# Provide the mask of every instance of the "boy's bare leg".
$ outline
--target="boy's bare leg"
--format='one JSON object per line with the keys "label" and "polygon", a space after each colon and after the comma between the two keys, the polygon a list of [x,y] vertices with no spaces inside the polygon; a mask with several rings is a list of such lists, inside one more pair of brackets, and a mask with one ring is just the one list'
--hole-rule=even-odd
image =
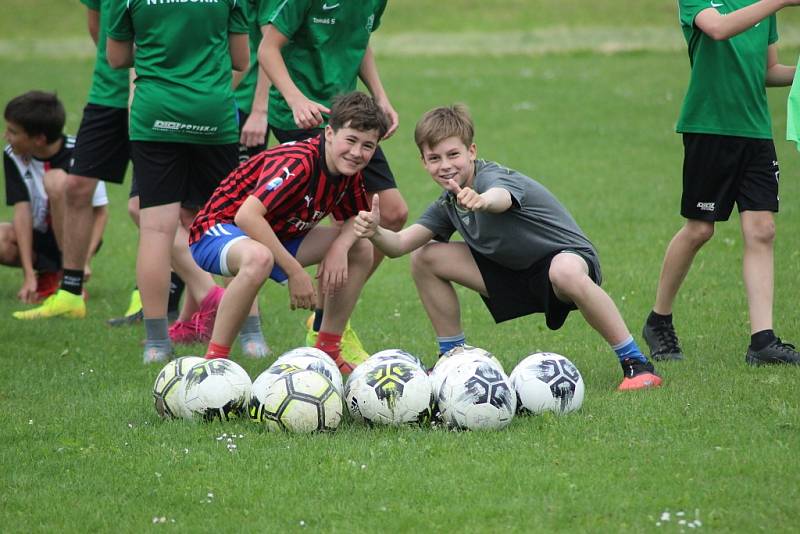
{"label": "boy's bare leg", "polygon": [[164,205],[140,209],[140,235],[137,259],[137,282],[141,295],[145,319],[166,317],[170,278],[170,262],[178,224],[178,214],[180,206],[177,202]]}
{"label": "boy's bare leg", "polygon": [[189,249],[189,234],[184,224],[179,224],[176,231],[175,238],[172,248],[172,267],[185,284],[187,296],[179,318],[189,317],[198,310],[199,304],[216,285],[212,276],[197,265],[193,258]]}
{"label": "boy's bare leg", "polygon": [[0,225],[0,264],[8,266],[20,267],[19,251],[14,230],[12,223],[6,222],[2,222]]}
{"label": "boy's bare leg", "polygon": [[457,336],[462,332],[459,302],[452,281],[486,296],[488,294],[482,277],[467,245],[460,243],[439,243],[431,242],[411,253],[411,271],[419,296],[433,327],[437,337]]}
{"label": "boy's bare leg", "polygon": [[337,334],[342,334],[355,306],[361,291],[367,279],[372,266],[372,246],[369,241],[359,239],[350,249],[348,255],[348,267],[347,280],[343,287],[334,294],[325,295],[325,314],[322,320],[321,331]]}
{"label": "boy's bare leg", "polygon": [[91,233],[94,217],[92,199],[98,180],[93,178],[71,175],[67,175],[64,213],[63,219],[69,221],[69,226],[63,234],[63,268],[70,270],[83,270],[88,256],[91,237]]}
{"label": "boy's bare leg", "polygon": [[657,313],[663,315],[671,314],[674,301],[683,282],[689,271],[696,254],[704,244],[710,240],[714,233],[714,223],[710,222],[690,219],[684,225],[673,237],[666,250],[663,262],[658,285],[655,304],[653,310]]}
{"label": "boy's bare leg", "polygon": [[773,328],[773,301],[774,281],[773,248],[775,233],[774,213],[767,211],[743,211],[741,215],[741,226],[744,243],[743,266],[743,277],[747,295],[751,329],[751,334]]}
{"label": "boy's bare leg", "polygon": [[64,224],[67,178],[66,172],[60,169],[53,169],[43,174],[43,182],[48,198],[51,217],[51,223],[58,247],[63,251],[64,245]]}

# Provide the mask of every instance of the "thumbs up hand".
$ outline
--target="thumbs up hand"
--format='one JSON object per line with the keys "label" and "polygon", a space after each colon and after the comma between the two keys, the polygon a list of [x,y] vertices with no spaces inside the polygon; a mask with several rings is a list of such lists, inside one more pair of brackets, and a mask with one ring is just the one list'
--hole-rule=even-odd
{"label": "thumbs up hand", "polygon": [[360,211],[355,220],[354,229],[356,236],[360,238],[370,238],[374,236],[380,223],[380,219],[379,198],[378,194],[374,194],[372,200],[371,211]]}
{"label": "thumbs up hand", "polygon": [[471,211],[484,211],[488,209],[488,204],[485,198],[470,187],[461,188],[455,180],[451,179],[448,182],[448,190],[454,194],[459,205]]}

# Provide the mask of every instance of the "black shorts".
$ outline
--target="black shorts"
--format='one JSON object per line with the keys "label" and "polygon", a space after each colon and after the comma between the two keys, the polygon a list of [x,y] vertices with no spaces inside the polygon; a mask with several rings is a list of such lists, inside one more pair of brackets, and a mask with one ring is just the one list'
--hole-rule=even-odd
{"label": "black shorts", "polygon": [[43,232],[36,230],[33,231],[33,251],[35,256],[33,268],[38,272],[56,272],[62,269],[62,254],[59,248],[52,228],[48,228],[47,232]]}
{"label": "black shorts", "polygon": [[132,150],[141,209],[178,202],[184,207],[196,209],[203,207],[220,182],[238,165],[238,144],[212,145],[166,142],[132,141]]}
{"label": "black shorts", "polygon": [[588,265],[590,278],[599,285],[601,281],[593,266],[593,261],[580,251],[572,250],[557,251],[535,263],[526,269],[520,270],[509,269],[469,248],[481,274],[489,296],[482,298],[496,323],[536,313],[545,313],[546,323],[549,329],[558,330],[564,323],[570,311],[577,309],[575,304],[562,301],[556,296],[549,278],[549,269],[553,257],[562,252],[570,252],[582,257]]}
{"label": "black shorts", "polygon": [[[269,136],[269,129],[268,127],[265,137],[265,141],[263,144],[251,147],[248,147],[240,143],[238,146],[239,153],[238,151],[239,162],[241,163],[265,150],[266,150]],[[239,129],[240,135],[244,125],[250,115],[239,108],[238,113]]]}
{"label": "black shorts", "polygon": [[[365,178],[366,188],[366,192],[371,193],[378,192],[390,189],[396,189],[397,185],[394,177],[384,153],[379,145],[369,163],[362,172]],[[320,129],[308,129],[286,130],[270,127],[269,129],[273,132],[277,140],[281,143],[292,141],[301,141],[318,135],[324,130]]]}
{"label": "black shorts", "polygon": [[778,211],[779,168],[773,140],[708,134],[684,133],[683,138],[684,148],[683,181],[683,193],[681,203],[681,215],[688,219],[710,221],[726,221],[730,216],[735,202],[739,211]]}
{"label": "black shorts", "polygon": [[72,174],[117,183],[123,182],[131,152],[128,128],[128,109],[115,108],[89,103],[84,109],[83,115],[76,139],[69,171]]}

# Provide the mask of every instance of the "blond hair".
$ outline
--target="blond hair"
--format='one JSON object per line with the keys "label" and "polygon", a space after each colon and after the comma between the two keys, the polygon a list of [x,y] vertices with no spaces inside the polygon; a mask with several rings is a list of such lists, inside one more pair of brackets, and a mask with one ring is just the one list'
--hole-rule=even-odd
{"label": "blond hair", "polygon": [[457,137],[467,146],[473,145],[474,125],[467,107],[462,104],[455,104],[451,106],[434,108],[423,115],[416,125],[414,134],[415,142],[422,154],[423,146],[431,148],[449,137]]}

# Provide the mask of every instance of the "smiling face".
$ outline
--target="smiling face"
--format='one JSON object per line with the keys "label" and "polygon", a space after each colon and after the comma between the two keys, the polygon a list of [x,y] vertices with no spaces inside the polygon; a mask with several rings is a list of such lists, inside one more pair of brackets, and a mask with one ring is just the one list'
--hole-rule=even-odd
{"label": "smiling face", "polygon": [[432,147],[423,144],[421,149],[423,165],[434,180],[443,188],[450,191],[449,179],[454,180],[460,187],[471,186],[474,173],[474,164],[476,157],[476,147],[473,142],[468,146],[458,137],[452,136],[441,141]]}
{"label": "smiling face", "polygon": [[325,127],[325,158],[328,169],[332,174],[351,176],[364,169],[377,149],[379,137],[378,130],[361,131],[344,125],[335,132],[331,126]]}
{"label": "smiling face", "polygon": [[23,157],[29,157],[35,154],[42,146],[46,146],[46,141],[43,134],[36,136],[31,136],[19,125],[12,121],[6,120],[6,128],[4,134],[5,141],[11,146],[13,152],[17,155]]}

